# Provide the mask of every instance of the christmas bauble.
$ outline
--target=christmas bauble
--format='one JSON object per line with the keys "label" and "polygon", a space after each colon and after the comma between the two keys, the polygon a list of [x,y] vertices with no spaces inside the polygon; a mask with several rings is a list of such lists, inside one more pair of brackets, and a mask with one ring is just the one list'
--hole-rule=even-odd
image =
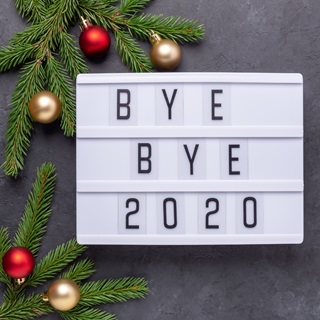
{"label": "christmas bauble", "polygon": [[178,44],[171,40],[166,39],[162,39],[157,33],[152,32],[150,36],[150,41],[152,45],[150,56],[152,64],[159,70],[164,71],[171,71],[178,67],[181,61],[182,57],[182,52],[180,47]]}
{"label": "christmas bauble", "polygon": [[13,247],[6,252],[3,258],[2,264],[4,272],[12,278],[17,279],[24,278],[30,274],[34,270],[35,261],[34,257],[31,251],[26,248],[22,247]]}
{"label": "christmas bauble", "polygon": [[82,31],[79,38],[79,44],[82,51],[88,56],[92,58],[100,58],[104,57],[110,48],[111,40],[110,36],[107,30],[100,26],[93,25],[82,17],[82,21],[80,25]]}
{"label": "christmas bauble", "polygon": [[31,99],[29,103],[29,111],[32,118],[36,121],[40,123],[46,124],[51,123],[57,119],[58,119],[61,113],[62,109],[61,101],[59,99],[55,94],[49,91],[42,91],[35,94]]}
{"label": "christmas bauble", "polygon": [[48,301],[54,308],[60,311],[67,311],[73,309],[78,303],[80,299],[80,290],[78,286],[75,282],[70,279],[60,279],[53,282],[49,288],[47,292],[43,297],[43,299]]}

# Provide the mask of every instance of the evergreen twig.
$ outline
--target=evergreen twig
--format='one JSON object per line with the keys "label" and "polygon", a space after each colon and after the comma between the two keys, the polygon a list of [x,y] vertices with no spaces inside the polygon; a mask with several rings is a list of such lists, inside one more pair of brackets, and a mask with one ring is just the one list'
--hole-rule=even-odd
{"label": "evergreen twig", "polygon": [[88,259],[84,259],[74,264],[65,272],[61,275],[61,278],[69,278],[78,283],[88,278],[95,273],[95,270],[93,269],[94,263]]}
{"label": "evergreen twig", "polygon": [[46,71],[48,82],[48,90],[56,94],[60,100],[63,106],[62,110],[61,119],[61,127],[64,132],[65,136],[73,136],[75,132],[76,115],[75,104],[75,98],[74,89],[70,78],[66,71],[62,66],[61,63],[52,56],[50,56],[47,61]]}
{"label": "evergreen twig", "polygon": [[55,249],[48,252],[46,256],[37,264],[31,276],[27,280],[25,285],[35,286],[34,287],[39,285],[50,279],[54,278],[57,274],[63,270],[68,264],[72,262],[78,257],[85,251],[86,247],[80,245],[73,239],[59,246]]}
{"label": "evergreen twig", "polygon": [[10,109],[7,132],[6,134],[7,140],[7,144],[5,150],[5,157],[6,159],[3,165],[5,174],[12,176],[17,176],[19,170],[22,170],[24,165],[24,157],[30,144],[29,138],[30,138],[32,127],[32,123],[28,109],[28,104],[32,96],[39,91],[43,90],[44,80],[45,76],[42,64],[38,60],[27,63],[22,69],[21,76],[14,91]]}
{"label": "evergreen twig", "polygon": [[66,312],[59,312],[59,313],[63,319],[68,320],[99,320],[116,320],[115,316],[111,314],[101,310],[89,308],[77,308],[76,306],[76,308]]}
{"label": "evergreen twig", "polygon": [[98,304],[109,303],[124,302],[130,299],[142,298],[146,295],[147,291],[147,281],[142,278],[123,278],[121,279],[116,279],[100,280],[86,283],[80,286],[81,292],[81,301],[79,302],[79,306],[94,306]]}
{"label": "evergreen twig", "polygon": [[39,21],[45,18],[45,10],[47,6],[48,2],[49,1],[43,0],[16,0],[14,1],[19,14],[23,17],[27,17],[32,21]]}
{"label": "evergreen twig", "polygon": [[14,239],[14,246],[22,246],[28,248],[36,257],[41,244],[41,240],[46,230],[46,225],[52,211],[50,207],[53,197],[56,175],[54,165],[47,163],[42,165],[40,169],[38,169],[36,180],[33,185],[33,189],[28,198],[24,213]]}
{"label": "evergreen twig", "polygon": [[116,40],[115,47],[117,51],[120,55],[122,57],[122,61],[126,64],[135,72],[151,72],[152,66],[150,61],[144,52],[139,46],[136,40],[131,37],[129,33],[128,33],[119,29],[114,31],[115,39]]}
{"label": "evergreen twig", "polygon": [[6,301],[0,306],[0,320],[17,320],[26,319],[30,320],[49,313],[53,311],[52,307],[41,299],[41,296],[32,294],[31,296],[25,297],[27,296],[22,296],[18,298]]}
{"label": "evergreen twig", "polygon": [[[0,227],[0,261],[2,261],[4,254],[10,249],[11,245],[11,241],[10,241],[8,229],[4,227]],[[10,279],[4,271],[2,267],[2,264],[0,264],[0,281],[6,283],[6,284],[10,284],[11,280]]]}

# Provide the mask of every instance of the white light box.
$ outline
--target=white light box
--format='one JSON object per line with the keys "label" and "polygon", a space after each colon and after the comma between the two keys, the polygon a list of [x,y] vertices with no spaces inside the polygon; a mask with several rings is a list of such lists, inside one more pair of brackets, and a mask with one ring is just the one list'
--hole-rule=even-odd
{"label": "white light box", "polygon": [[93,74],[79,75],[77,79],[77,240],[83,244],[169,245],[224,244],[268,244],[301,243],[303,239],[303,83],[301,74],[187,73],[170,73],[132,74]]}

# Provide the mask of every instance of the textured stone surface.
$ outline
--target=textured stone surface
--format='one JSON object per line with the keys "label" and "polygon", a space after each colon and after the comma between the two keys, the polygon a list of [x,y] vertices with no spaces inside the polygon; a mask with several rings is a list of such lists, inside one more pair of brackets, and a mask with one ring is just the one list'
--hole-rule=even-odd
{"label": "textured stone surface", "polygon": [[[229,0],[221,1],[213,0],[181,1],[164,0],[152,2],[147,11],[155,13],[174,14],[197,19],[206,25],[206,39],[197,45],[187,45],[183,46],[184,58],[178,71],[263,72],[300,72],[304,75],[305,105],[305,238],[303,245],[281,246],[236,246],[152,247],[122,246],[118,247],[94,246],[87,251],[87,255],[95,260],[97,272],[94,278],[107,277],[120,277],[129,275],[144,276],[149,280],[151,290],[148,299],[103,307],[118,315],[119,319],[166,320],[220,319],[224,320],[245,319],[277,320],[320,319],[320,216],[318,211],[320,206],[320,172],[319,163],[320,111],[319,107],[320,91],[320,19],[319,0]],[[58,179],[53,208],[54,212],[48,227],[41,254],[75,235],[75,140],[64,137],[58,125],[48,127],[36,126],[24,170],[16,181],[0,174],[0,224],[10,227],[11,233],[15,231],[37,167],[46,161],[52,161],[57,167]],[[8,111],[7,106],[18,75],[17,71],[0,74],[0,161],[3,162],[4,136]],[[14,33],[23,29],[24,23],[17,14],[11,0],[1,0],[0,5],[0,45],[5,45]],[[118,56],[111,50],[107,60],[101,64],[88,63],[92,72],[127,72]],[[48,319],[58,319],[58,316],[51,315]],[[78,27],[72,31],[78,34]]]}

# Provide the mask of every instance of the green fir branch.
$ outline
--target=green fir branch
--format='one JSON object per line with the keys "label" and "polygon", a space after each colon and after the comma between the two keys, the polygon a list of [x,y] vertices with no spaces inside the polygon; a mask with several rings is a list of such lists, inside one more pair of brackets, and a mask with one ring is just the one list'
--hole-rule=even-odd
{"label": "green fir branch", "polygon": [[43,34],[47,34],[50,29],[51,25],[51,21],[45,21],[39,22],[25,28],[22,32],[18,32],[10,39],[9,44],[9,45],[13,46],[18,47],[22,44],[31,44],[36,46],[37,48],[37,43],[40,39]]}
{"label": "green fir branch", "polygon": [[146,5],[152,0],[121,0],[120,3],[120,13],[123,13],[129,15],[133,15],[137,13],[146,7]]}
{"label": "green fir branch", "polygon": [[179,17],[169,16],[171,17],[165,17],[161,14],[157,15],[143,14],[138,16],[134,16],[127,20],[126,24],[131,34],[136,36],[144,40],[148,40],[151,30],[155,31],[157,33],[162,37],[166,39],[170,39],[179,42],[192,42],[197,41],[204,38],[204,29],[203,25],[199,25],[197,20],[183,19]]}
{"label": "green fir branch", "polygon": [[3,47],[0,51],[0,72],[3,72],[15,67],[16,67],[24,63],[25,61],[33,56],[36,50],[35,46],[32,45],[27,43],[28,44],[20,44],[19,46],[15,46],[9,45],[7,47]]}
{"label": "green fir branch", "polygon": [[111,28],[112,18],[114,16],[118,13],[118,9],[114,5],[116,1],[112,0],[79,0],[79,5],[77,9],[78,15],[84,17],[90,21],[90,22],[98,25],[103,26],[109,29]]}
{"label": "green fir branch", "polygon": [[147,281],[142,278],[130,278],[126,278],[116,279],[112,279],[100,280],[86,283],[80,286],[81,294],[81,299],[78,306],[84,306],[89,307],[94,306],[99,304],[110,303],[124,302],[130,299],[144,298],[148,291],[147,286]]}
{"label": "green fir branch", "polygon": [[[3,257],[7,251],[11,248],[11,241],[10,241],[8,229],[4,227],[0,227],[0,261],[2,261]],[[4,271],[1,263],[0,266],[0,281],[6,283],[6,284],[10,284],[11,283],[11,279],[8,276]]]}
{"label": "green fir branch", "polygon": [[46,70],[48,82],[48,90],[55,93],[59,98],[61,102],[62,106],[61,123],[61,127],[64,132],[65,136],[73,136],[75,132],[76,128],[76,117],[75,100],[74,88],[71,80],[65,69],[58,60],[57,60],[52,56],[50,56],[47,61]]}
{"label": "green fir branch", "polygon": [[144,52],[140,47],[137,41],[131,37],[129,33],[119,29],[115,29],[114,32],[116,43],[115,41],[115,46],[116,50],[120,55],[124,63],[128,65],[130,69],[134,72],[152,72],[152,65],[149,59]]}
{"label": "green fir branch", "polygon": [[45,17],[45,10],[47,6],[48,2],[49,1],[43,0],[14,0],[15,4],[19,14],[23,17],[29,17],[29,21],[39,21],[44,19]]}
{"label": "green fir branch", "polygon": [[59,312],[60,315],[63,319],[68,320],[116,320],[115,316],[104,311],[98,309],[88,308],[81,308],[77,307],[67,312]]}
{"label": "green fir branch", "polygon": [[53,310],[51,306],[43,301],[40,295],[36,295],[32,295],[27,297],[26,296],[22,296],[18,298],[7,301],[4,301],[0,308],[0,320],[17,320],[26,319],[31,320],[43,315],[53,312]]}
{"label": "green fir branch", "polygon": [[[78,244],[75,239],[73,239],[59,246],[55,249],[48,252],[46,256],[37,264],[33,272],[27,280],[25,286],[27,285],[35,287],[43,283],[48,280],[53,278],[66,267],[71,263],[85,251],[86,247]],[[82,272],[80,269],[79,271],[81,274]]]}
{"label": "green fir branch", "polygon": [[61,59],[69,73],[72,78],[76,79],[77,75],[81,73],[86,73],[89,71],[82,56],[79,51],[76,47],[76,42],[73,36],[70,35],[66,32],[60,32],[60,53]]}
{"label": "green fir branch", "polygon": [[33,185],[33,189],[29,195],[27,203],[25,207],[24,214],[18,227],[14,240],[14,246],[22,246],[28,248],[36,256],[41,245],[41,241],[46,229],[46,225],[52,210],[50,208],[53,197],[56,176],[55,173],[55,167],[50,163],[45,163],[37,170],[37,177]]}
{"label": "green fir branch", "polygon": [[6,137],[7,139],[7,144],[5,150],[5,161],[3,165],[5,174],[17,177],[19,170],[23,170],[24,162],[24,157],[26,154],[30,144],[30,138],[32,127],[32,122],[29,114],[28,105],[31,98],[34,94],[42,90],[45,80],[45,76],[42,64],[38,61],[33,61],[26,64],[22,69],[20,78],[14,91],[10,108]]}
{"label": "green fir branch", "polygon": [[95,273],[94,267],[93,269],[94,263],[88,259],[84,259],[71,266],[66,272],[62,274],[60,278],[66,278],[71,279],[76,282],[78,283],[82,281],[87,279]]}

